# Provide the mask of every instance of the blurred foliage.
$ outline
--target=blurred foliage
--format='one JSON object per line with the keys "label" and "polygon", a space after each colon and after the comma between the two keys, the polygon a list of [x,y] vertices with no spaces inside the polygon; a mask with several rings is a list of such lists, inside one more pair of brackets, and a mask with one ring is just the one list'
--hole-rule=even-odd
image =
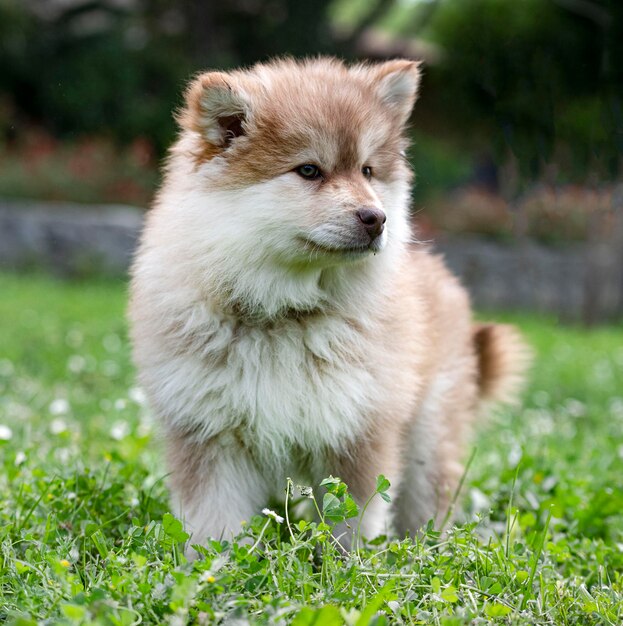
{"label": "blurred foliage", "polygon": [[499,163],[512,155],[523,180],[532,180],[547,172],[547,164],[556,163],[558,182],[586,179],[590,177],[608,178],[620,174],[623,149],[623,21],[623,3],[618,0],[477,0],[443,0],[431,20],[428,35],[441,46],[443,53],[439,66],[429,71],[427,90],[429,108],[436,112],[456,140],[471,150],[488,150]]}
{"label": "blurred foliage", "polygon": [[331,0],[318,0],[314,3],[280,0],[218,3],[199,0],[139,0],[122,3],[111,0],[90,0],[60,3],[43,0],[0,0],[0,131],[10,138],[34,122],[60,137],[108,131],[115,139],[127,142],[144,135],[162,152],[172,138],[174,127],[171,109],[179,105],[183,86],[192,72],[208,67],[225,67],[248,64],[273,55],[347,52],[349,43],[331,37],[328,10]]}
{"label": "blurred foliage", "polygon": [[419,128],[413,132],[412,143],[408,153],[409,160],[415,173],[414,197],[419,201],[432,199],[438,197],[443,191],[460,185],[470,178],[474,165],[472,156],[463,151],[452,141],[438,139],[424,132],[420,132]]}
{"label": "blurred foliage", "polygon": [[620,176],[623,140],[623,1],[614,0],[318,0],[314,4],[291,0],[234,0],[227,2],[193,0],[0,0],[0,139],[16,157],[25,134],[35,126],[54,137],[75,142],[84,136],[102,138],[129,145],[137,138],[149,142],[161,156],[176,130],[171,111],[180,105],[182,89],[189,75],[200,69],[244,65],[276,55],[336,54],[349,59],[373,53],[363,45],[366,33],[383,29],[394,43],[374,51],[375,58],[400,54],[400,45],[423,41],[431,52],[425,71],[422,95],[414,117],[416,143],[412,159],[418,174],[420,200],[439,196],[438,190],[474,181],[497,191],[501,180],[505,198],[517,197],[535,181],[594,184]]}
{"label": "blurred foliage", "polygon": [[137,3],[135,11],[128,11],[106,2],[88,2],[58,6],[47,5],[48,10],[35,11],[28,2],[19,4],[6,0],[0,0],[0,94],[4,93],[4,109],[8,111],[4,124],[9,137],[20,132],[23,127],[36,122],[60,137],[102,132],[105,128],[116,140],[129,141],[140,135],[147,136],[160,148],[170,141],[174,126],[170,113],[171,104],[179,101],[182,78],[192,70],[192,65],[180,44],[183,40],[183,33],[169,34],[158,28],[154,16],[148,17],[142,3]]}
{"label": "blurred foliage", "polygon": [[616,217],[612,210],[616,186],[604,185],[594,188],[578,185],[566,185],[557,187],[541,184],[535,184],[512,203],[501,196],[481,186],[460,186],[445,194],[428,198],[423,204],[423,210],[415,214],[420,239],[432,238],[439,232],[482,235],[495,239],[510,239],[519,232],[545,244],[556,244],[583,241],[598,241],[602,243],[612,243],[619,234]]}
{"label": "blurred foliage", "polygon": [[24,134],[10,149],[0,146],[0,197],[39,199],[47,201],[68,201],[86,203],[121,203],[144,207],[150,203],[158,178],[155,155],[152,144],[140,136],[125,146],[116,146],[109,138],[86,136],[70,142],[59,140],[43,132],[32,130]]}

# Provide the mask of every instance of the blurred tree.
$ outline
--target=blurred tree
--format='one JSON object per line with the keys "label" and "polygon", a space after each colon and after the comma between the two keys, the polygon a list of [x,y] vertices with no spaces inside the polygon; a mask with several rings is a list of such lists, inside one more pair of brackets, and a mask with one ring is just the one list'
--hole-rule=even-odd
{"label": "blurred tree", "polygon": [[439,67],[430,69],[428,108],[437,112],[437,122],[451,127],[456,138],[469,150],[493,154],[499,163],[515,159],[522,180],[532,180],[548,170],[548,164],[559,163],[559,178],[609,177],[620,174],[623,151],[623,20],[623,3],[616,0],[491,0],[445,0],[431,21],[430,34],[443,48],[444,54]]}
{"label": "blurred tree", "polygon": [[336,51],[330,28],[328,9],[333,0],[320,0],[310,3],[293,0],[234,0],[230,2],[206,2],[202,0],[185,0],[179,5],[189,30],[192,56],[199,66],[228,66],[252,63],[272,56],[286,53],[298,56],[313,53],[327,53]]}
{"label": "blurred tree", "polygon": [[332,28],[330,9],[335,0],[317,0],[313,3],[296,0],[234,0],[223,2],[202,0],[0,0],[0,131],[18,132],[20,125],[37,123],[59,136],[87,133],[109,134],[123,142],[138,136],[148,137],[161,152],[170,141],[174,130],[171,108],[180,104],[180,94],[189,74],[200,69],[241,65],[283,54],[296,55],[337,53],[351,57],[361,33],[389,10],[396,0],[377,0],[369,3],[360,21],[344,36],[337,36]]}
{"label": "blurred tree", "polygon": [[191,64],[176,43],[181,37],[162,32],[149,32],[140,13],[120,8],[118,4],[95,0],[81,3],[49,5],[42,11],[40,3],[24,3],[18,9],[14,3],[0,0],[1,41],[0,46],[0,93],[9,94],[13,113],[10,125],[18,126],[35,122],[59,136],[81,133],[106,133],[125,141],[137,136],[148,136],[160,148],[168,142],[173,128],[170,112],[163,110],[177,100],[182,75],[190,71]]}
{"label": "blurred tree", "polygon": [[[170,110],[180,104],[180,94],[189,74],[202,68],[235,66],[286,53],[297,55],[331,53],[353,57],[369,28],[381,22],[392,23],[393,33],[415,37],[423,32],[444,50],[439,62],[426,68],[422,103],[417,108],[421,124],[479,157],[483,163],[514,163],[525,181],[547,174],[564,178],[603,178],[620,172],[623,142],[623,1],[613,0],[423,0],[405,3],[394,0],[318,0],[314,4],[293,0],[57,0],[0,0],[0,131],[8,135],[33,122],[60,136],[103,132],[125,142],[139,135],[149,138],[162,152],[175,132]],[[350,18],[339,29],[335,27],[336,7],[349,8]]]}

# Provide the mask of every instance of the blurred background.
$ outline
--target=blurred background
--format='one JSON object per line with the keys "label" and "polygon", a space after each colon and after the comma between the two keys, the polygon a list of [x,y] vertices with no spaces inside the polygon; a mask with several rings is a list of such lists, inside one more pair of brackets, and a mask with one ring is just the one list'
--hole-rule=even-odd
{"label": "blurred background", "polygon": [[613,0],[230,0],[0,0],[0,264],[15,270],[43,267],[64,276],[124,275],[140,226],[141,212],[148,207],[158,183],[160,163],[176,132],[173,115],[188,77],[199,69],[236,67],[286,53],[295,56],[330,54],[351,60],[405,57],[424,60],[424,78],[411,125],[413,145],[409,155],[416,174],[412,212],[422,240],[433,242],[468,285],[479,308],[547,311],[561,318],[591,323],[623,318],[623,2]]}

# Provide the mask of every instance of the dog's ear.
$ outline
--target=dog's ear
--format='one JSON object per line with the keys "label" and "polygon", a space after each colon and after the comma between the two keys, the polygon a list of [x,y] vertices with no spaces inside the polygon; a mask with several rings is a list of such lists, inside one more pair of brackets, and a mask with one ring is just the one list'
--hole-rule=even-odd
{"label": "dog's ear", "polygon": [[233,140],[246,133],[246,125],[248,121],[250,106],[244,91],[232,75],[221,72],[210,72],[199,75],[189,86],[185,95],[186,106],[177,118],[182,127],[199,133],[211,144],[218,147],[227,148]]}
{"label": "dog's ear", "polygon": [[381,98],[398,119],[400,124],[405,124],[409,118],[416,99],[421,77],[420,62],[403,59],[397,59],[382,63],[372,67],[372,74],[376,89]]}

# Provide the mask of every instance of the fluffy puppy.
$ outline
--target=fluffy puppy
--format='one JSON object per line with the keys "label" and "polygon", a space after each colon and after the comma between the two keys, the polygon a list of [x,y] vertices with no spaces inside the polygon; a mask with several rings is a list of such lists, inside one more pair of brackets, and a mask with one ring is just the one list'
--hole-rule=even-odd
{"label": "fluffy puppy", "polygon": [[416,97],[420,76],[417,63],[406,60],[348,67],[333,58],[302,61],[280,60],[239,71],[203,73],[187,89],[185,107],[179,116],[181,132],[170,152],[163,183],[147,221],[132,272],[130,317],[135,359],[141,382],[163,429],[175,512],[183,517],[195,543],[240,531],[240,522],[259,512],[271,497],[282,495],[287,476],[309,485],[330,474],[341,476],[360,504],[373,492],[377,474],[384,473],[392,483],[393,506],[374,501],[362,522],[367,537],[392,529],[401,535],[444,515],[462,472],[463,446],[482,400],[510,399],[525,363],[523,344],[511,327],[473,324],[467,294],[438,257],[412,242],[409,219],[411,173],[405,159],[404,129]]}

